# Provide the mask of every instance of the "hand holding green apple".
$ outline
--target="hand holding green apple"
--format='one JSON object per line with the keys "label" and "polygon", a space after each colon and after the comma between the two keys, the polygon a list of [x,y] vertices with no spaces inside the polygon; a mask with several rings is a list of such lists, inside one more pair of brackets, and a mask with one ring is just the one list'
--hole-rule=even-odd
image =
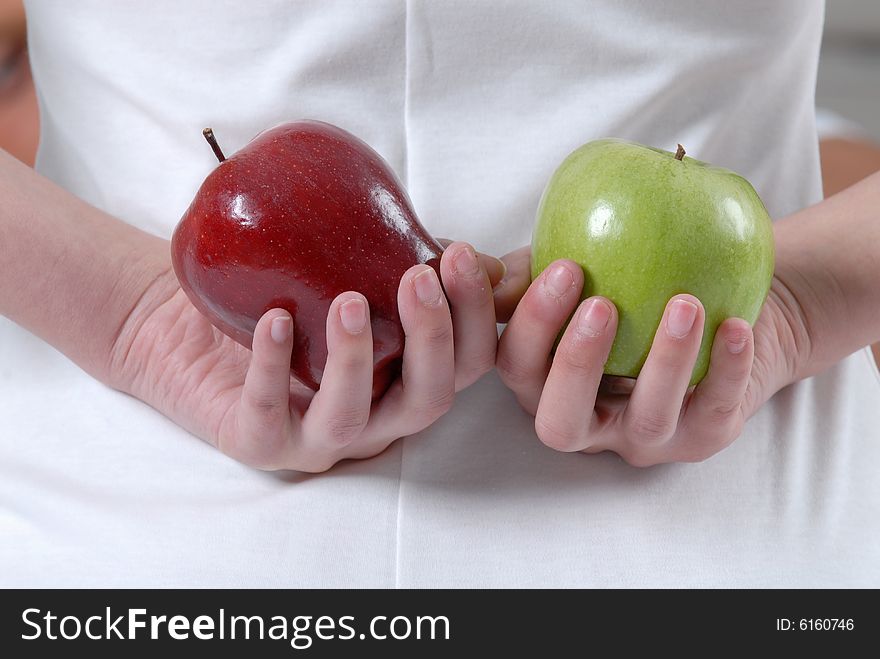
{"label": "hand holding green apple", "polygon": [[614,451],[636,466],[703,460],[723,449],[738,436],[745,420],[790,377],[796,321],[784,301],[791,296],[783,283],[773,277],[774,253],[773,230],[765,208],[748,182],[735,173],[675,154],[619,140],[601,140],[577,149],[555,172],[542,198],[531,248],[526,247],[504,257],[509,272],[495,294],[499,318],[511,317],[500,341],[497,363],[500,377],[535,420],[536,432],[543,443],[561,451]]}
{"label": "hand holding green apple", "polygon": [[585,279],[582,299],[601,294],[615,303],[619,315],[617,334],[604,371],[610,375],[637,377],[644,363],[667,302],[674,294],[689,293],[702,301],[706,314],[702,345],[690,383],[700,382],[708,370],[711,344],[718,326],[727,318],[740,317],[754,325],[770,286],[775,258],[771,221],[760,199],[748,181],[733,172],[685,156],[681,146],[676,154],[622,140],[604,139],[588,143],[571,154],[554,173],[541,199],[532,244],[532,278],[536,277],[554,260],[568,258],[583,266]]}

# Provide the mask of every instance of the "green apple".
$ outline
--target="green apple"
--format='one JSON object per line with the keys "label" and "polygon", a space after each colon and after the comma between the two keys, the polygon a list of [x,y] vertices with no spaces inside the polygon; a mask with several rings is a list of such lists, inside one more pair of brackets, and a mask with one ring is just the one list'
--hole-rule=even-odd
{"label": "green apple", "polygon": [[624,140],[604,139],[587,143],[568,156],[551,177],[540,202],[532,241],[531,274],[534,280],[552,261],[563,258],[580,263],[586,276],[582,298],[601,294],[616,304],[620,324],[604,373],[635,378],[644,364],[666,304],[673,295],[689,292],[703,303],[707,315],[700,351],[690,383],[698,383],[707,372],[713,338],[720,323],[728,317],[739,317],[754,325],[768,292],[774,269],[774,243],[771,219],[751,183],[734,172],[685,156],[681,146],[676,154]]}

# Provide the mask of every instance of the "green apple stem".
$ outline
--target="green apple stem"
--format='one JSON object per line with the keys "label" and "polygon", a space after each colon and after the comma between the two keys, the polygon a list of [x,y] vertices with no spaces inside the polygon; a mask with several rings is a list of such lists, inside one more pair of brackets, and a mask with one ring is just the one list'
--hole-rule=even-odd
{"label": "green apple stem", "polygon": [[683,160],[684,155],[685,157],[686,152],[684,148],[681,144],[677,144],[677,150],[675,154],[675,159],[680,161]]}
{"label": "green apple stem", "polygon": [[208,143],[211,147],[215,155],[220,163],[224,162],[226,158],[221,149],[215,137],[211,128],[208,127],[203,130],[203,135]]}

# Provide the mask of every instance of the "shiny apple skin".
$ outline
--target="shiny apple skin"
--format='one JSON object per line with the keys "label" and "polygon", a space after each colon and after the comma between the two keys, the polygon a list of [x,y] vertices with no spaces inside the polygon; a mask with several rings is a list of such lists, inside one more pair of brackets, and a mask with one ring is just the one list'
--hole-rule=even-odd
{"label": "shiny apple skin", "polygon": [[405,190],[387,163],[367,144],[338,127],[318,121],[297,121],[267,130],[222,163],[207,177],[176,228],[172,240],[172,262],[181,286],[192,302],[222,332],[250,349],[257,320],[271,308],[284,308],[293,316],[294,338],[291,366],[293,376],[312,389],[319,388],[327,357],[326,322],[330,304],[339,293],[360,291],[369,301],[374,348],[374,398],[382,394],[399,372],[404,341],[397,305],[397,291],[401,275],[414,264],[427,263],[438,269],[442,248],[420,224]]}

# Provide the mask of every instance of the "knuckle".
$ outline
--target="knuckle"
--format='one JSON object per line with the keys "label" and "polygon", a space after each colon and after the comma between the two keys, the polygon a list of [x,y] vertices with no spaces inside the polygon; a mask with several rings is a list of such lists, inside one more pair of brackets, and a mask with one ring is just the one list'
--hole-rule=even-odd
{"label": "knuckle", "polygon": [[258,411],[266,415],[274,415],[283,409],[281,403],[278,399],[267,397],[261,397],[257,396],[252,398],[252,406]]}
{"label": "knuckle", "polygon": [[261,355],[254,352],[252,355],[252,361],[248,370],[260,375],[260,379],[267,382],[274,382],[283,381],[290,373],[290,358],[288,357],[282,359],[272,358],[266,355]]}
{"label": "knuckle", "polygon": [[334,456],[326,455],[316,456],[305,458],[298,461],[288,468],[305,473],[318,474],[328,472],[341,458]]}
{"label": "knuckle", "polygon": [[673,348],[664,347],[661,351],[653,348],[650,357],[650,366],[656,373],[665,373],[669,376],[693,369],[693,359],[689,359],[686,353],[681,349],[681,345]]}
{"label": "knuckle", "polygon": [[495,363],[495,354],[494,350],[489,350],[482,355],[474,359],[469,362],[470,371],[479,377],[493,370]]}
{"label": "knuckle", "polygon": [[363,410],[356,409],[337,411],[327,423],[326,432],[327,438],[337,445],[345,445],[350,443],[359,436],[366,424],[368,416]]}
{"label": "knuckle", "polygon": [[457,376],[457,381],[466,386],[476,381],[485,374],[492,370],[495,364],[495,356],[494,349],[463,361],[456,367]]}
{"label": "knuckle", "polygon": [[329,350],[327,361],[337,367],[340,371],[347,372],[362,372],[367,368],[372,368],[373,356],[371,345],[366,346],[362,343],[358,341],[358,337],[347,337],[343,344],[335,346],[334,349]]}
{"label": "knuckle", "polygon": [[593,360],[593,356],[589,350],[579,349],[577,346],[567,345],[561,345],[554,358],[554,365],[559,364],[567,371],[577,376],[581,377],[589,375],[594,372],[596,365]]}
{"label": "knuckle", "polygon": [[232,459],[256,470],[269,472],[278,471],[286,468],[284,465],[277,461],[273,460],[253,460],[233,455],[229,455]]}
{"label": "knuckle", "polygon": [[452,328],[450,323],[444,323],[440,324],[432,324],[427,326],[422,329],[422,335],[425,346],[429,351],[437,351],[445,349],[452,345]]}
{"label": "knuckle", "polygon": [[718,424],[726,422],[737,414],[741,409],[741,401],[718,400],[710,404],[708,410],[707,419],[710,424]]}
{"label": "knuckle", "polygon": [[245,405],[257,412],[257,419],[274,422],[280,415],[288,413],[288,401],[277,396],[264,392],[255,391],[248,389],[244,389],[242,393]]}
{"label": "knuckle", "polygon": [[676,424],[675,419],[661,413],[643,413],[632,416],[628,426],[628,434],[633,441],[637,443],[655,444],[662,443],[671,438],[675,430]]}
{"label": "knuckle", "polygon": [[655,466],[663,462],[649,453],[641,450],[622,450],[617,453],[629,466],[636,468],[642,469]]}
{"label": "knuckle", "polygon": [[341,369],[347,372],[362,370],[367,367],[372,367],[372,351],[360,350],[347,350],[334,356],[337,363]]}
{"label": "knuckle", "polygon": [[751,364],[731,364],[724,368],[720,374],[720,385],[727,390],[739,390],[748,378],[751,372]]}
{"label": "knuckle", "polygon": [[431,392],[421,401],[414,406],[414,415],[419,421],[431,423],[445,414],[450,410],[454,402],[455,394],[453,388],[444,388],[444,389]]}
{"label": "knuckle", "polygon": [[545,415],[539,413],[535,420],[535,430],[538,437],[543,444],[557,451],[568,452],[574,451],[581,438],[581,433],[571,425],[560,422],[556,420],[551,420]]}
{"label": "knuckle", "polygon": [[512,355],[510,350],[499,350],[496,360],[496,366],[500,378],[504,384],[511,388],[520,385],[530,383],[537,379],[537,375],[532,367],[522,360]]}

